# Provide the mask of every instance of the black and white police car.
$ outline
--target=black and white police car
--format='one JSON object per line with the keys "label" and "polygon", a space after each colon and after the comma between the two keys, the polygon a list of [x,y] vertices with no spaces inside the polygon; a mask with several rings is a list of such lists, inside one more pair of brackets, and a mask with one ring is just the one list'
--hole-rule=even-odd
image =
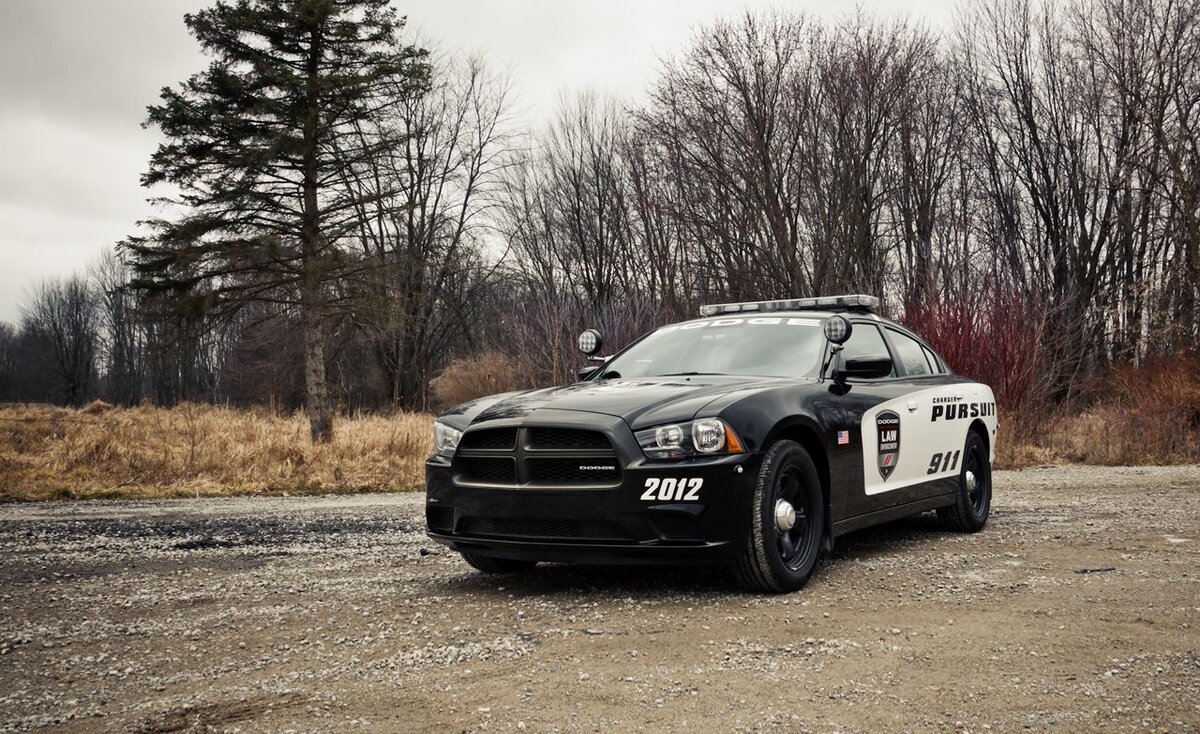
{"label": "black and white police car", "polygon": [[[934,350],[909,330],[875,314],[878,298],[853,295],[704,306],[701,319],[661,327],[579,373],[582,381],[568,386],[497,395],[462,404],[440,415],[435,425],[435,453],[426,463],[428,535],[460,552],[475,569],[495,573],[522,571],[541,561],[581,563],[727,563],[751,589],[778,592],[800,589],[810,577],[819,554],[846,532],[932,509],[951,530],[979,531],[988,520],[997,417],[992,389],[954,374]],[[580,349],[592,356],[603,346],[599,333],[589,329],[580,336]]]}

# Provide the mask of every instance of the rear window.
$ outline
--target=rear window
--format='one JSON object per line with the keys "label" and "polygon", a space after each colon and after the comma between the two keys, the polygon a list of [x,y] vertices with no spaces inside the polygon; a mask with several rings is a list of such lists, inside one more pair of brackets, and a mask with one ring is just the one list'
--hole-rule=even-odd
{"label": "rear window", "polygon": [[907,335],[893,329],[888,329],[891,342],[896,351],[896,359],[902,367],[906,376],[919,376],[932,374],[935,368],[927,357],[927,350],[918,342]]}
{"label": "rear window", "polygon": [[930,364],[935,374],[946,374],[946,369],[939,358],[930,350],[922,345],[926,358]]}

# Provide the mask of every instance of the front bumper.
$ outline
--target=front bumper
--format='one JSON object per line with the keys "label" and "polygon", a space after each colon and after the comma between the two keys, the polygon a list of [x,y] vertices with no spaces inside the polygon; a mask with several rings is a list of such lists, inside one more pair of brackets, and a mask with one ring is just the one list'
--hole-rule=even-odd
{"label": "front bumper", "polygon": [[[620,486],[608,488],[486,487],[457,484],[450,460],[435,455],[426,462],[427,524],[429,537],[454,549],[512,559],[580,563],[722,563],[732,560],[742,550],[749,527],[753,485],[761,459],[760,454],[744,454],[673,462],[649,462],[642,458],[623,462]],[[666,491],[662,487],[683,487],[687,490]]]}

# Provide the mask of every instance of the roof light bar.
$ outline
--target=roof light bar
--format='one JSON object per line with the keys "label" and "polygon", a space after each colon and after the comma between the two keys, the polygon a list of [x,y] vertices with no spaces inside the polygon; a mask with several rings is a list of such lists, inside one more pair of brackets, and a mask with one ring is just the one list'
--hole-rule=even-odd
{"label": "roof light bar", "polygon": [[817,310],[836,309],[860,309],[873,312],[879,305],[879,299],[874,296],[859,294],[793,299],[784,299],[765,301],[706,305],[700,307],[700,316],[712,316],[731,313],[765,311]]}

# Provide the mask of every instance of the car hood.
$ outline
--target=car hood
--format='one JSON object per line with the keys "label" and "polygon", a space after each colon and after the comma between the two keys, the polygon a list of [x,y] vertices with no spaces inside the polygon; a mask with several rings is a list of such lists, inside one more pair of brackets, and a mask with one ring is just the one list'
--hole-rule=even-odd
{"label": "car hood", "polygon": [[498,395],[464,404],[444,414],[443,419],[460,429],[496,420],[507,420],[531,417],[544,410],[585,412],[619,417],[635,430],[649,426],[692,419],[706,405],[718,398],[734,392],[749,393],[764,388],[778,386],[786,378],[735,376],[680,376],[592,381],[559,387]]}

